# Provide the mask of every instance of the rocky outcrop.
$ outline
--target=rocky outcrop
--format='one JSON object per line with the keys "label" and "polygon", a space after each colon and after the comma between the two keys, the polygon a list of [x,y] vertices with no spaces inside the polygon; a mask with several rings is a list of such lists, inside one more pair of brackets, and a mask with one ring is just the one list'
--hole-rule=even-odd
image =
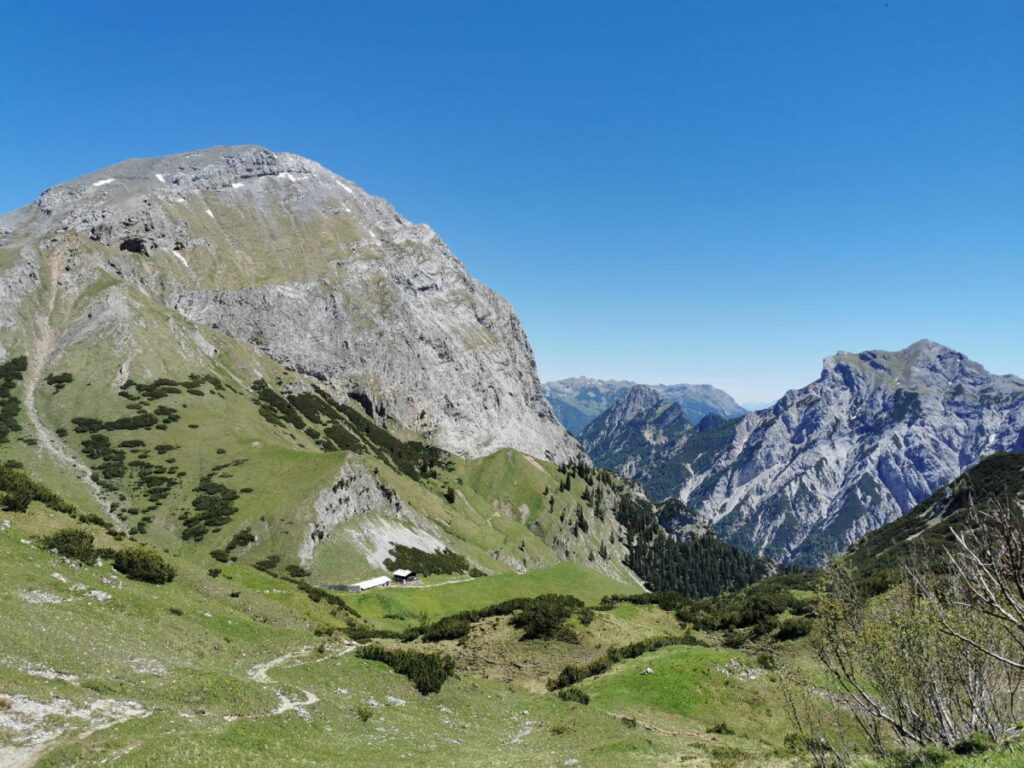
{"label": "rocky outcrop", "polygon": [[[581,435],[584,428],[637,383],[627,381],[599,380],[583,377],[575,377],[544,383],[543,390],[561,423],[574,434]],[[695,423],[711,412],[727,418],[743,415],[746,411],[725,392],[709,385],[676,384],[650,386],[662,399],[680,404],[687,418]]]}
{"label": "rocky outcrop", "polygon": [[382,567],[394,545],[399,544],[430,552],[444,549],[443,534],[431,521],[411,508],[390,488],[382,483],[375,474],[357,461],[349,460],[342,467],[333,485],[320,493],[314,504],[316,519],[309,524],[307,537],[300,546],[298,557],[304,568],[312,565],[317,546],[333,536],[344,536],[362,550],[371,566]]}
{"label": "rocky outcrop", "polygon": [[29,298],[39,283],[39,277],[37,267],[33,259],[29,253],[23,253],[12,266],[0,275],[0,329],[14,327],[18,322],[18,311],[23,302]]}
{"label": "rocky outcrop", "polygon": [[[353,392],[372,404],[376,418],[454,452],[476,458],[506,446],[547,460],[566,461],[581,456],[579,445],[563,430],[542,394],[530,345],[511,305],[473,278],[429,226],[409,223],[388,204],[306,158],[250,146],[218,148],[159,158],[130,160],[45,191],[34,204],[0,219],[5,238],[46,259],[45,241],[56,232],[78,233],[83,243],[81,258],[69,262],[67,280],[78,270],[102,270],[191,321],[204,324],[249,343],[280,362],[321,380],[340,397]],[[0,292],[19,292],[33,276],[24,270],[0,275]]]}

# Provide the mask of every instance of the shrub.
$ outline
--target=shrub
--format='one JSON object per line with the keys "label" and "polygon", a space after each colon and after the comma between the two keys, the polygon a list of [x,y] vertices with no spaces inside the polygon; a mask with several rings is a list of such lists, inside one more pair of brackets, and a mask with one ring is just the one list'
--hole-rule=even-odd
{"label": "shrub", "polygon": [[348,637],[358,643],[377,638],[403,640],[414,640],[418,633],[415,629],[402,632],[378,628],[372,626],[368,624],[359,624],[354,623],[347,625],[344,631]]}
{"label": "shrub", "polygon": [[428,552],[412,547],[396,544],[391,551],[390,558],[384,561],[384,566],[391,570],[406,569],[420,573],[433,573],[440,574],[464,572],[470,568],[469,562],[462,556],[447,549],[437,552]]}
{"label": "shrub", "polygon": [[333,592],[311,585],[301,578],[283,577],[287,580],[293,583],[310,598],[311,601],[318,602],[324,601],[339,609],[349,613],[355,617],[359,617],[359,613],[348,605],[341,597]]}
{"label": "shrub", "polygon": [[741,648],[746,641],[747,637],[745,633],[734,629],[725,633],[722,639],[722,645],[729,648]]}
{"label": "shrub", "polygon": [[725,722],[720,722],[708,728],[706,733],[724,735],[734,735],[735,731],[728,726]]}
{"label": "shrub", "polygon": [[130,546],[117,552],[114,559],[115,569],[132,579],[157,584],[163,584],[172,581],[175,576],[175,569],[156,552],[141,546]]}
{"label": "shrub", "polygon": [[808,750],[808,746],[807,739],[799,733],[791,732],[786,734],[783,740],[783,751],[794,755],[805,754]]}
{"label": "shrub", "polygon": [[75,528],[63,528],[41,539],[40,543],[45,549],[54,550],[66,557],[84,564],[91,564],[95,562],[97,554],[94,544],[94,537],[86,531]]}
{"label": "shrub", "polygon": [[977,754],[994,748],[995,744],[993,740],[988,736],[979,732],[974,732],[967,738],[954,746],[953,750],[956,754],[963,755]]}
{"label": "shrub", "polygon": [[[183,515],[182,520],[185,526],[181,534],[183,539],[202,540],[210,529],[220,527],[228,523],[233,515],[238,509],[234,502],[238,499],[239,493],[212,480],[216,469],[202,478],[195,488],[196,495],[192,501],[194,512]],[[229,551],[234,547],[233,540],[226,549]]]}
{"label": "shrub", "polygon": [[442,653],[425,653],[406,650],[388,649],[374,644],[357,648],[356,655],[361,658],[385,663],[398,673],[407,677],[421,694],[425,695],[439,691],[445,681],[454,674],[455,666],[454,660]]}
{"label": "shrub", "polygon": [[[76,509],[40,483],[34,481],[24,472],[18,469],[7,466],[0,466],[0,492],[4,492],[0,498],[5,508],[11,511],[24,512],[28,510],[28,504],[32,501],[39,501],[55,511],[75,516],[77,515]],[[105,525],[109,525],[109,521],[105,521]]]}
{"label": "shrub", "polygon": [[359,704],[354,711],[358,718],[364,723],[368,721],[373,715],[373,709],[365,704]]}
{"label": "shrub", "polygon": [[572,641],[576,639],[575,634],[565,625],[565,621],[577,611],[585,609],[584,603],[573,596],[546,594],[533,599],[514,616],[511,622],[513,626],[523,630],[522,640],[545,638],[552,638]]}
{"label": "shrub", "polygon": [[922,768],[941,765],[950,759],[950,753],[939,747],[925,747],[918,751],[901,751],[889,753],[884,764],[889,768]]}
{"label": "shrub", "polygon": [[812,623],[810,619],[802,618],[792,618],[786,619],[780,623],[776,634],[776,638],[783,641],[796,639],[806,636],[811,631]]}
{"label": "shrub", "polygon": [[584,705],[589,704],[590,698],[588,694],[578,687],[567,687],[557,691],[556,696],[563,701],[575,702]]}
{"label": "shrub", "polygon": [[11,512],[16,512],[23,513],[27,512],[32,499],[31,493],[25,488],[18,488],[5,493],[2,498],[2,504],[4,509]]}
{"label": "shrub", "polygon": [[469,618],[457,615],[453,615],[441,619],[426,627],[422,630],[421,639],[428,642],[434,642],[442,640],[458,639],[469,634],[472,624]]}
{"label": "shrub", "polygon": [[257,569],[265,571],[270,571],[277,567],[280,562],[280,555],[272,554],[261,560],[256,562],[254,565]]}

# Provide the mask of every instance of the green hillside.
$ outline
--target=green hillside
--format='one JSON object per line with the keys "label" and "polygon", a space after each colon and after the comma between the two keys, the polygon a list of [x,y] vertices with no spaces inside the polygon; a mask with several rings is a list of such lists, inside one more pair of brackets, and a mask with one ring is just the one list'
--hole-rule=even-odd
{"label": "green hillside", "polygon": [[865,582],[878,589],[900,578],[900,567],[911,557],[934,561],[942,557],[943,550],[952,542],[951,529],[964,526],[972,505],[983,509],[994,503],[1021,497],[1024,492],[1024,454],[1000,452],[984,458],[951,483],[942,487],[904,516],[868,534],[852,546],[845,559]]}

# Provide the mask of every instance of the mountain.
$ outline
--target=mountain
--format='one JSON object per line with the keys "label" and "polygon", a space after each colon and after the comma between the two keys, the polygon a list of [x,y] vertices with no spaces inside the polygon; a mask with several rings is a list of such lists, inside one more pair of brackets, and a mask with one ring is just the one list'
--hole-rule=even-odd
{"label": "mountain", "polygon": [[428,226],[410,224],[385,203],[307,159],[254,147],[224,147],[168,157],[128,161],[45,191],[35,203],[0,218],[0,461],[18,467],[65,499],[82,519],[103,521],[120,534],[210,567],[225,558],[245,563],[274,562],[308,571],[319,584],[356,580],[378,571],[399,546],[430,553],[452,550],[470,567],[489,573],[524,571],[574,559],[626,585],[638,581],[627,565],[629,533],[614,515],[615,492],[606,491],[602,507],[582,500],[580,483],[559,492],[564,468],[583,460],[580,448],[555,419],[540,391],[530,346],[510,305],[471,277]]}
{"label": "mountain", "polygon": [[[718,452],[727,445],[738,419],[726,419],[714,413],[706,414],[695,426],[678,403],[665,400],[655,388],[636,384],[582,431],[581,440],[596,464],[613,469],[625,477],[641,482],[649,496],[655,499],[675,498],[681,485],[695,472],[709,469]],[[693,523],[685,514],[668,516],[666,520],[673,529]]]}
{"label": "mountain", "polygon": [[[506,446],[554,462],[574,459],[579,449],[557,422],[540,389],[532,353],[519,320],[508,303],[470,276],[431,228],[406,221],[387,203],[306,158],[250,146],[217,148],[160,158],[129,160],[45,191],[35,203],[0,219],[5,272],[0,287],[5,316],[0,323],[0,340],[12,347],[12,313],[27,312],[44,279],[46,263],[55,267],[61,304],[89,293],[89,287],[106,280],[116,283],[89,303],[95,331],[125,324],[145,301],[201,328],[212,329],[249,344],[285,366],[318,379],[334,393],[359,395],[375,415],[448,451],[476,458]],[[135,350],[125,349],[123,361],[129,376],[141,365]],[[190,353],[202,354],[203,342],[192,340]]]}
{"label": "mountain", "polygon": [[[585,427],[627,391],[638,384],[629,381],[599,380],[582,377],[574,377],[543,384],[543,393],[551,404],[558,419],[573,435],[580,435]],[[709,385],[676,384],[672,385],[650,385],[663,399],[680,403],[687,418],[696,423],[707,413],[714,413],[727,418],[738,416],[747,412],[726,393]]]}
{"label": "mountain", "polygon": [[784,561],[816,562],[876,528],[899,517],[988,453],[1024,450],[1024,379],[993,375],[958,352],[925,340],[897,352],[871,351],[856,354],[841,352],[825,361],[821,378],[802,389],[790,391],[771,408],[701,429],[676,425],[674,433],[657,426],[664,417],[663,404],[655,403],[609,430],[588,429],[582,439],[595,461],[643,483],[653,497],[675,496],[715,527],[732,544]]}

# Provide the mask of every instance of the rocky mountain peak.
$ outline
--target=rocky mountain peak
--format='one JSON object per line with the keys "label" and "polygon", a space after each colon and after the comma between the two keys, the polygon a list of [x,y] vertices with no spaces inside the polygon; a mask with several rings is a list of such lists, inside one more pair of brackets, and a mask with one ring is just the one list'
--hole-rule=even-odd
{"label": "rocky mountain peak", "polygon": [[77,200],[111,202],[148,192],[158,195],[224,189],[263,177],[291,174],[297,176],[334,176],[320,165],[300,156],[288,153],[275,153],[263,147],[245,145],[217,147],[187,153],[151,158],[129,159],[45,190],[37,201],[38,207],[46,213],[52,213]]}
{"label": "rocky mountain peak", "polygon": [[997,451],[1024,451],[1024,381],[1016,377],[993,375],[958,351],[924,339],[898,351],[840,352],[826,359],[821,377],[803,388],[791,390],[771,408],[730,420],[711,413],[692,426],[673,417],[649,390],[634,389],[580,433],[595,462],[641,482],[652,499],[679,498],[735,545],[782,560],[814,562],[843,549],[858,537],[904,513],[981,458]]}
{"label": "rocky mountain peak", "polygon": [[660,404],[662,399],[657,391],[652,387],[645,385],[635,385],[626,391],[614,404],[611,409],[611,413],[617,421],[630,421]]}
{"label": "rocky mountain peak", "polygon": [[1012,392],[1024,383],[1015,376],[995,376],[960,352],[924,338],[900,351],[871,350],[858,353],[840,352],[825,360],[821,381],[832,379],[840,385],[856,392],[880,387],[892,390],[929,390],[939,392],[954,388],[964,391],[989,390]]}
{"label": "rocky mountain peak", "polygon": [[788,392],[771,410],[749,414],[738,423],[731,441],[707,473],[697,473],[680,487],[680,498],[718,523],[719,529],[733,540],[783,559],[795,557],[810,561],[839,550],[864,533],[899,516],[982,457],[999,450],[1024,449],[1024,382],[1016,377],[993,375],[961,353],[924,339],[900,351],[842,352],[826,360],[822,377],[806,387]]}
{"label": "rocky mountain peak", "polygon": [[307,158],[254,146],[218,147],[163,157],[128,160],[46,190],[34,204],[0,218],[0,243],[19,250],[22,261],[0,279],[0,296],[27,297],[25,282],[61,252],[62,284],[84,293],[88,284],[111,285],[92,299],[107,309],[83,308],[112,321],[115,306],[124,334],[138,333],[143,326],[124,319],[133,301],[142,296],[185,319],[247,343],[291,369],[315,377],[340,396],[354,393],[371,404],[375,417],[451,451],[475,457],[506,447],[559,462],[581,456],[581,449],[556,420],[541,392],[532,351],[512,306],[473,277],[429,226],[408,222],[389,204]]}

